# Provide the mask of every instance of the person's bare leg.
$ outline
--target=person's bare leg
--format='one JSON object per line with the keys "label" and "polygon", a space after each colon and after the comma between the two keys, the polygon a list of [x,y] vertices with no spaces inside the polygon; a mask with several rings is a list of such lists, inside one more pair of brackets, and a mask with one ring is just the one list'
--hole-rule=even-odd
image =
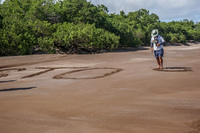
{"label": "person's bare leg", "polygon": [[159,57],[159,59],[160,69],[163,69],[163,61],[162,57]]}
{"label": "person's bare leg", "polygon": [[160,68],[160,62],[159,58],[160,57],[156,58],[157,63],[158,65],[159,70]]}

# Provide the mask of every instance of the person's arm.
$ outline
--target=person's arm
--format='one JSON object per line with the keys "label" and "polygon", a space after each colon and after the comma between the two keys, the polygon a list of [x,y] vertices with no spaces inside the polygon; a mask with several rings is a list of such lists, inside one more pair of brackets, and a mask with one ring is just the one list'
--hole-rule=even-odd
{"label": "person's arm", "polygon": [[165,44],[165,41],[162,36],[160,36],[159,41],[159,43],[157,43],[157,47],[158,46]]}
{"label": "person's arm", "polygon": [[153,43],[151,41],[151,48],[153,48]]}

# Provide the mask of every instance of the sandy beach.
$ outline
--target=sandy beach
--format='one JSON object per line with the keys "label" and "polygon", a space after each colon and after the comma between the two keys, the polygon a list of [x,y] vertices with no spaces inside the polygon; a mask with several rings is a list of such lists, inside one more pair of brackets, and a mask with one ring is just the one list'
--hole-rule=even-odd
{"label": "sandy beach", "polygon": [[153,70],[157,65],[154,56],[150,51],[149,47],[143,47],[139,49],[117,52],[87,55],[39,55],[0,57],[0,133],[200,133],[200,44],[188,44],[191,46],[168,46],[164,47],[165,52],[164,59],[164,66],[166,71],[159,71]]}

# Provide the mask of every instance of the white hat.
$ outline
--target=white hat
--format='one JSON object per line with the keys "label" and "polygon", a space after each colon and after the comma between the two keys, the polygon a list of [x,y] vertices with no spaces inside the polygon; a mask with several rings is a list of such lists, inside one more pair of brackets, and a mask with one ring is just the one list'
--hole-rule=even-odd
{"label": "white hat", "polygon": [[153,29],[155,30],[152,30],[151,36],[154,37],[158,35],[158,29]]}

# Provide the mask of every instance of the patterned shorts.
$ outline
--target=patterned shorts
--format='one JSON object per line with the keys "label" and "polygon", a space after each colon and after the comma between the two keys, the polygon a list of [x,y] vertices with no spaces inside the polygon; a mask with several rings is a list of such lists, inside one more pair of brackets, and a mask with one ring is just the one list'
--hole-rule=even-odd
{"label": "patterned shorts", "polygon": [[154,52],[155,58],[162,57],[163,57],[164,53],[164,50],[162,49],[158,50],[154,50]]}

